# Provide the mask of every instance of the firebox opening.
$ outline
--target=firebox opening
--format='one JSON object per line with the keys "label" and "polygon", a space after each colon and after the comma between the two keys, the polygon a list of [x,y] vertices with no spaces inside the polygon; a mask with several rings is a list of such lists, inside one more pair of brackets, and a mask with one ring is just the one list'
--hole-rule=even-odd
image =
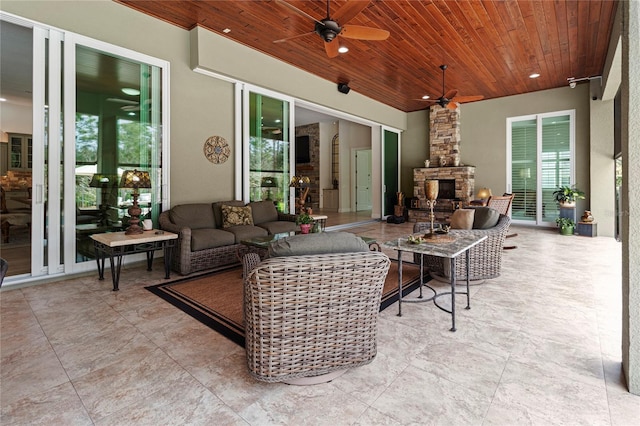
{"label": "firebox opening", "polygon": [[438,180],[439,186],[438,199],[456,199],[455,190],[455,179],[442,179]]}

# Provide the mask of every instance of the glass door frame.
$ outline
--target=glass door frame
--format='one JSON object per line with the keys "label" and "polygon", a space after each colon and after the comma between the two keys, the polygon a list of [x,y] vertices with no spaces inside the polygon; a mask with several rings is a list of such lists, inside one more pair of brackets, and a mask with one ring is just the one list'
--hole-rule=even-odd
{"label": "glass door frame", "polygon": [[[32,139],[33,143],[31,233],[31,272],[7,277],[4,282],[5,287],[36,281],[48,277],[95,270],[95,261],[76,262],[75,231],[75,108],[76,104],[75,45],[80,44],[111,54],[157,66],[162,69],[162,128],[161,132],[162,166],[161,186],[159,190],[163,210],[169,208],[169,184],[170,180],[169,145],[170,126],[169,111],[169,62],[127,49],[59,29],[8,13],[0,11],[0,20],[30,29],[32,33]],[[145,255],[138,255],[128,260],[143,260]]]}
{"label": "glass door frame", "polygon": [[[157,192],[161,198],[161,207],[163,211],[170,207],[169,192],[170,175],[169,152],[170,120],[169,115],[169,62],[162,60],[125,48],[73,33],[67,33],[64,46],[64,140],[69,142],[64,144],[64,173],[65,177],[64,194],[64,212],[72,212],[65,217],[64,242],[75,242],[64,246],[65,259],[72,259],[64,265],[66,273],[74,272],[81,272],[94,270],[96,266],[94,261],[83,261],[79,262],[76,258],[76,242],[75,173],[76,160],[75,145],[76,123],[76,46],[82,46],[97,50],[103,53],[158,67],[162,70],[161,93],[161,134],[159,135],[162,155],[160,188]],[[125,262],[140,261],[146,257],[142,254],[125,256]]]}
{"label": "glass door frame", "polygon": [[531,120],[536,120],[536,217],[535,222],[514,219],[513,222],[517,224],[544,226],[555,226],[555,222],[543,221],[542,170],[542,160],[541,155],[543,147],[543,130],[542,123],[544,118],[564,116],[569,116],[570,120],[569,132],[570,166],[570,185],[575,185],[575,157],[576,153],[575,146],[575,110],[564,110],[545,113],[514,117],[508,117],[506,125],[507,135],[506,146],[507,156],[506,172],[507,192],[512,193],[512,135],[511,131],[513,122]]}
{"label": "glass door frame", "polygon": [[[402,133],[400,130],[381,125],[381,132],[382,148],[381,153],[382,157],[381,166],[381,175],[382,179],[381,192],[381,217],[385,218],[390,215],[387,212],[387,207],[391,207],[388,211],[394,212],[393,206],[387,206],[388,196],[387,192],[389,191],[388,184],[395,185],[396,187],[394,192],[399,192],[402,187],[401,180],[401,139]],[[396,145],[396,150],[397,158],[387,158],[387,149],[392,148],[388,145],[392,143]],[[388,182],[390,177],[387,173],[387,167],[396,167],[396,173],[395,182]],[[392,134],[396,135],[396,139],[393,141],[389,141],[386,136]]]}
{"label": "glass door frame", "polygon": [[[236,101],[240,100],[240,112],[236,108],[237,116],[241,119],[236,121],[236,130],[239,126],[241,131],[236,133],[236,169],[235,190],[236,198],[242,200],[247,204],[250,200],[250,137],[251,139],[250,96],[252,93],[272,98],[284,102],[288,103],[288,116],[289,154],[289,180],[295,171],[295,139],[291,139],[295,137],[295,102],[294,98],[249,84],[240,83],[236,83],[235,87],[236,95]],[[295,195],[294,191],[289,191],[288,201],[288,212],[293,214],[295,206]],[[240,126],[237,125],[240,120]]]}

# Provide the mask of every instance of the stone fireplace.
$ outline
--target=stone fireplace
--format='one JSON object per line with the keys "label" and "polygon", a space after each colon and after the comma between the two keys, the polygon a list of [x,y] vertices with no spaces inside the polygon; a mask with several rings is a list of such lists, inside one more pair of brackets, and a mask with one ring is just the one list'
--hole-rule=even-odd
{"label": "stone fireplace", "polygon": [[409,221],[421,221],[428,220],[429,216],[424,189],[424,180],[438,180],[440,184],[439,196],[434,211],[437,220],[447,220],[456,208],[469,204],[475,192],[475,167],[460,164],[460,111],[459,107],[454,110],[435,105],[430,108],[430,130],[429,153],[430,167],[415,168],[413,171],[414,191],[413,195],[415,203],[409,211]]}

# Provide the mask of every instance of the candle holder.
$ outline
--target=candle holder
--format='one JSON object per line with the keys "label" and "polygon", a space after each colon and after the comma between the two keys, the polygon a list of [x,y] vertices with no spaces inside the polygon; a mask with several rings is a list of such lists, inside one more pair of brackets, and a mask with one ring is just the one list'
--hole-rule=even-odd
{"label": "candle holder", "polygon": [[424,183],[424,189],[426,200],[427,206],[430,211],[430,228],[429,233],[424,236],[428,239],[433,239],[437,238],[434,229],[434,208],[436,204],[439,191],[439,184],[438,180],[426,180]]}

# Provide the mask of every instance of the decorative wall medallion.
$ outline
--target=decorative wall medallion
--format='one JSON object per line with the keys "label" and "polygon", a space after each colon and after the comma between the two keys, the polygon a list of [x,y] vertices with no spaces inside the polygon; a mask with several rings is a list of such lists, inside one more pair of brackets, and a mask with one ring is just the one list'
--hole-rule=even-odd
{"label": "decorative wall medallion", "polygon": [[227,141],[223,137],[217,136],[212,136],[207,139],[204,145],[203,151],[206,158],[211,162],[215,164],[219,164],[223,163],[227,160],[230,155],[230,148]]}

